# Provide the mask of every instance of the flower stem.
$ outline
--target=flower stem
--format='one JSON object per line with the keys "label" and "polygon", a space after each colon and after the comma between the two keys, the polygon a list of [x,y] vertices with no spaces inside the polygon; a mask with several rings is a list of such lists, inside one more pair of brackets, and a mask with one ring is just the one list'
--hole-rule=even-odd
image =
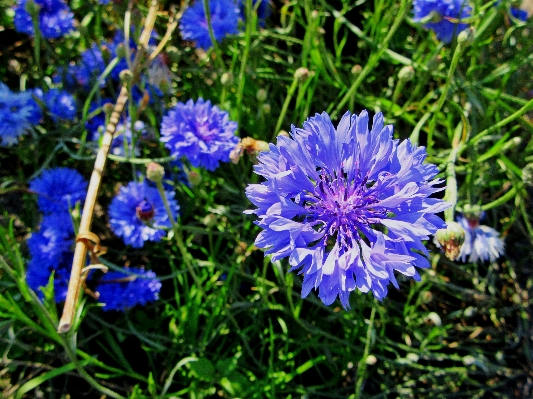
{"label": "flower stem", "polygon": [[156,181],[156,186],[160,196],[162,199],[168,216],[172,226],[176,243],[181,254],[184,262],[189,272],[193,278],[198,288],[205,297],[206,295],[203,286],[200,280],[194,270],[192,264],[190,255],[185,245],[183,238],[182,232],[179,225],[174,218],[173,214],[170,208],[163,185],[162,180]]}
{"label": "flower stem", "polygon": [[32,18],[34,34],[34,61],[37,68],[38,77],[41,87],[44,87],[44,76],[41,64],[40,54],[41,48],[41,33],[39,27],[39,20],[38,13],[32,13],[31,18]]}
{"label": "flower stem", "polygon": [[445,84],[437,103],[432,110],[433,115],[429,125],[428,131],[427,142],[427,152],[428,156],[432,156],[434,142],[433,139],[433,134],[437,124],[438,119],[438,115],[444,104],[446,100],[453,78],[456,69],[463,51],[465,47],[462,42],[458,41],[452,59],[448,72]]}
{"label": "flower stem", "polygon": [[208,27],[209,35],[214,49],[215,55],[215,61],[218,65],[222,72],[226,72],[226,67],[223,60],[221,52],[214,34],[211,18],[211,13],[209,5],[209,0],[203,0],[203,5],[207,23]]}
{"label": "flower stem", "polygon": [[354,399],[360,399],[362,393],[364,380],[365,380],[365,374],[367,366],[366,360],[369,354],[374,320],[376,311],[375,300],[374,300],[369,321],[367,330],[365,346],[363,355],[358,365],[357,372],[357,377],[355,389],[355,394]]}

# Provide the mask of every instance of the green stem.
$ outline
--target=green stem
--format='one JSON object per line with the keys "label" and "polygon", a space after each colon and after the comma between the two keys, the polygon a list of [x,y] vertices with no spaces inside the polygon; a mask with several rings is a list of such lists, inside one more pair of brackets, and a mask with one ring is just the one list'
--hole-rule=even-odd
{"label": "green stem", "polygon": [[433,140],[433,134],[437,124],[438,119],[438,115],[443,106],[448,94],[453,78],[456,69],[460,59],[464,47],[461,42],[458,42],[453,55],[449,70],[447,76],[445,85],[442,91],[438,101],[432,110],[433,115],[429,125],[427,141],[427,152],[428,156],[432,155],[434,141]]}
{"label": "green stem", "polygon": [[245,40],[245,44],[243,54],[242,52],[241,66],[239,74],[239,78],[237,94],[237,122],[240,131],[241,114],[242,110],[242,103],[245,84],[245,70],[251,44],[252,28],[252,23],[255,19],[251,18],[252,15],[251,0],[246,0],[246,21]]}
{"label": "green stem", "polygon": [[270,141],[274,142],[278,134],[286,114],[291,100],[298,86],[298,78],[295,76],[287,92],[287,95],[284,102],[273,133],[272,137]]}
{"label": "green stem", "polygon": [[191,260],[190,255],[186,247],[184,242],[182,233],[179,225],[174,218],[173,214],[170,208],[163,185],[161,180],[155,182],[159,193],[162,199],[168,216],[172,226],[176,243],[181,254],[184,262],[189,272],[193,278],[198,288],[205,297],[206,295],[205,291],[201,282],[194,270]]}
{"label": "green stem", "polygon": [[363,355],[358,365],[357,372],[357,377],[355,391],[355,399],[360,399],[362,392],[362,386],[364,382],[367,365],[366,361],[369,354],[374,320],[375,319],[376,307],[374,302],[372,308],[372,309],[368,326],[364,351]]}
{"label": "green stem", "polygon": [[36,65],[38,73],[38,77],[39,81],[41,87],[45,87],[44,82],[44,76],[41,64],[40,54],[41,46],[41,34],[39,26],[38,13],[32,14],[32,19],[34,31],[34,61]]}
{"label": "green stem", "polygon": [[209,0],[203,0],[204,11],[206,16],[206,19],[208,27],[209,34],[214,50],[216,57],[215,61],[218,65],[219,69],[226,73],[226,67],[223,61],[222,54],[219,47],[216,39],[214,33],[211,20],[211,14],[209,4]]}

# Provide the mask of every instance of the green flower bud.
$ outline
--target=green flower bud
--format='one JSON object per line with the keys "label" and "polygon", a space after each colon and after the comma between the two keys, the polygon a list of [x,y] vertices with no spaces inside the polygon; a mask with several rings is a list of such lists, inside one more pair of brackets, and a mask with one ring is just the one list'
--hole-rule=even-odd
{"label": "green flower bud", "polygon": [[446,257],[451,260],[455,260],[459,256],[461,249],[462,244],[464,243],[465,237],[465,231],[459,223],[455,222],[447,222],[447,229],[439,229],[436,234],[436,238],[439,243],[444,251]]}
{"label": "green flower bud", "polygon": [[147,178],[152,181],[158,183],[158,182],[162,182],[165,172],[164,167],[159,164],[154,162],[150,162],[147,166],[146,173]]}
{"label": "green flower bud", "polygon": [[33,0],[28,0],[26,4],[25,9],[31,17],[37,17],[39,14],[41,7],[39,4],[35,3],[35,1]]}
{"label": "green flower bud", "polygon": [[301,67],[297,69],[294,74],[294,78],[298,80],[298,82],[304,82],[308,79],[310,75],[310,71],[307,68]]}
{"label": "green flower bud", "polygon": [[229,72],[226,72],[222,74],[221,78],[221,82],[223,86],[230,86],[233,84],[234,80],[233,74]]}
{"label": "green flower bud", "polygon": [[262,103],[266,101],[267,97],[267,91],[264,89],[259,89],[256,94],[256,97],[258,101]]}
{"label": "green flower bud", "polygon": [[399,71],[398,76],[399,79],[404,81],[408,81],[412,80],[415,76],[415,71],[413,67],[414,66],[408,65],[406,66],[405,66]]}
{"label": "green flower bud", "polygon": [[125,83],[126,84],[131,84],[133,81],[133,75],[131,71],[127,69],[120,71],[119,75],[121,82]]}

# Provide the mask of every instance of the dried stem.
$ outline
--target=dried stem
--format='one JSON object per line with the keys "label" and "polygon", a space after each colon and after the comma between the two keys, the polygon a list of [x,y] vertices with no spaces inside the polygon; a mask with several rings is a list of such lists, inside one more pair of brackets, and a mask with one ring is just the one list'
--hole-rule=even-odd
{"label": "dried stem", "polygon": [[[112,142],[113,136],[121,114],[128,99],[128,92],[127,85],[123,85],[112,113],[103,138],[102,144],[97,155],[90,181],[79,229],[79,235],[83,235],[90,232],[94,208],[102,177],[104,171],[108,153]],[[64,333],[70,330],[78,301],[81,279],[81,272],[85,262],[88,248],[86,240],[77,240],[74,255],[72,268],[67,295],[63,312],[58,328],[58,332]],[[154,26],[158,5],[158,0],[152,0],[149,11],[140,40],[139,47],[133,63],[133,70],[134,82],[139,78],[141,67],[141,63],[146,53],[149,39]]]}

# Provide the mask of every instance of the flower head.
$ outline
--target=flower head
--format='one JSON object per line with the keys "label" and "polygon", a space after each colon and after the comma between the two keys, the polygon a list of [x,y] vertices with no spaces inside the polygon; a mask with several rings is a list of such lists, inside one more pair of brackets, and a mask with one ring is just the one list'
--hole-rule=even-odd
{"label": "flower head", "polygon": [[40,89],[36,89],[35,92],[36,96],[40,98],[46,106],[49,112],[51,117],[54,121],[61,120],[72,120],[76,117],[77,109],[75,100],[73,96],[67,92],[56,89],[51,89],[45,93]]}
{"label": "flower head", "polygon": [[40,108],[34,100],[32,91],[27,91],[14,93],[4,84],[0,82],[0,146],[10,146],[16,144],[21,136],[30,130],[32,126],[38,124],[42,116]]}
{"label": "flower head", "polygon": [[180,102],[164,116],[161,128],[161,140],[170,151],[172,156],[179,157],[186,156],[193,166],[202,167],[212,171],[218,167],[220,161],[229,162],[229,154],[240,140],[233,134],[237,128],[237,123],[229,120],[229,114],[216,106],[212,106],[209,100],[205,102],[201,97],[195,104],[191,99],[185,104]]}
{"label": "flower head", "polygon": [[259,164],[255,166],[255,173],[266,177],[265,183],[248,185],[246,195],[258,209],[246,211],[260,216],[256,223],[263,229],[254,244],[272,255],[272,262],[288,256],[291,270],[300,269],[304,277],[301,297],[307,296],[312,288],[319,289],[319,296],[325,304],[331,304],[338,296],[345,308],[349,308],[349,293],[357,288],[363,292],[371,291],[380,300],[386,296],[389,281],[398,288],[394,270],[419,280],[415,267],[428,267],[428,253],[422,242],[446,224],[434,214],[450,206],[443,201],[428,196],[443,189],[435,187],[441,180],[432,180],[439,171],[434,165],[423,163],[426,153],[424,148],[413,146],[408,139],[400,143],[392,138],[392,125],[384,126],[381,112],[374,117],[372,131],[368,129],[369,116],[364,110],[359,116],[345,113],[336,129],[325,112],[308,119],[303,125],[303,129],[292,127],[292,137],[278,136],[277,145],[270,144],[270,152],[263,152],[258,156]]}
{"label": "flower head", "polygon": [[511,7],[510,12],[511,16],[523,22],[527,21],[528,17],[528,12],[525,10],[517,8]]}
{"label": "flower head", "polygon": [[68,283],[73,255],[72,250],[74,243],[74,229],[68,212],[58,212],[53,214],[44,216],[39,231],[32,233],[31,237],[27,241],[29,252],[31,256],[26,274],[26,280],[29,287],[37,293],[41,299],[44,297],[40,287],[47,287],[51,273],[54,272],[54,290],[56,303],[65,300],[68,287]]}
{"label": "flower head", "polygon": [[470,17],[471,7],[467,4],[467,0],[413,0],[414,21],[419,22],[424,19],[433,15],[434,19],[423,26],[434,31],[438,39],[445,43],[451,42],[453,38],[468,27],[468,23],[459,23],[460,20]]}
{"label": "flower head", "polygon": [[[73,15],[67,3],[63,0],[32,0],[38,10],[39,29],[43,37],[49,39],[55,39],[65,35],[73,29]],[[28,0],[19,0],[15,10],[14,24],[16,31],[30,35],[34,35],[34,28],[32,18],[27,9]]]}
{"label": "flower head", "polygon": [[[121,236],[125,243],[137,248],[143,247],[145,241],[160,241],[162,237],[166,235],[164,228],[170,228],[171,224],[165,209],[164,204],[156,188],[151,187],[145,182],[140,183],[134,182],[130,182],[127,186],[121,187],[119,194],[112,201],[109,208],[110,223],[111,228],[117,236]],[[165,192],[173,215],[180,209],[174,197],[174,192]]]}
{"label": "flower head", "polygon": [[457,222],[465,229],[465,239],[458,257],[465,263],[468,256],[468,262],[487,261],[493,262],[502,255],[504,254],[504,245],[503,240],[499,238],[499,233],[494,229],[485,225],[480,225],[480,221],[484,216],[483,212],[480,216],[470,215],[461,215],[457,217]]}
{"label": "flower head", "polygon": [[136,305],[144,305],[159,298],[159,292],[162,285],[153,271],[148,271],[138,268],[127,268],[125,272],[111,271],[106,273],[99,281],[96,290],[100,295],[98,300],[104,304],[103,310],[107,311],[110,310],[124,311]]}
{"label": "flower head", "polygon": [[38,206],[43,213],[67,212],[74,207],[77,202],[83,202],[86,196],[87,182],[80,173],[75,170],[63,167],[58,167],[43,171],[41,175],[33,179],[30,183],[30,189],[38,195]]}
{"label": "flower head", "polygon": [[[180,22],[180,28],[183,39],[194,41],[197,47],[206,50],[213,46],[211,39],[203,2],[202,0],[196,0],[192,5],[185,10]],[[210,0],[209,5],[210,19],[213,32],[216,42],[220,41],[227,35],[236,34],[238,30],[239,9],[232,0]]]}

